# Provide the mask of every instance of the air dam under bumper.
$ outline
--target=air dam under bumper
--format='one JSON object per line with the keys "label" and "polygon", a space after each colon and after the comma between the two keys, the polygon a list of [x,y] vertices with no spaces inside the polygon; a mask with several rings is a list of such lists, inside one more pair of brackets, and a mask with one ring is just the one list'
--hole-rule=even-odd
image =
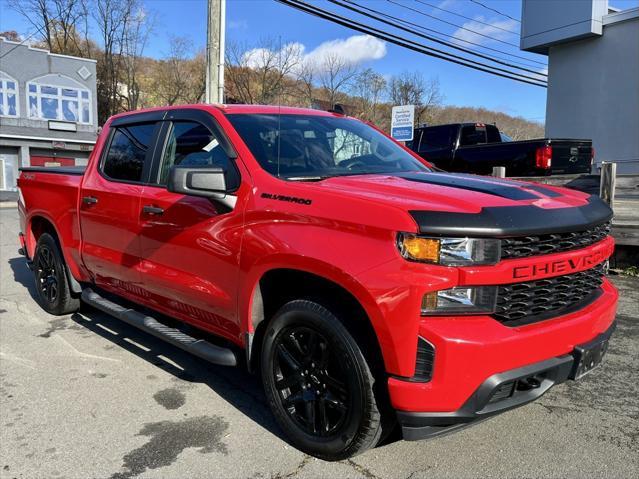
{"label": "air dam under bumper", "polygon": [[[508,410],[524,405],[537,399],[553,386],[575,377],[578,360],[576,356],[572,354],[553,358],[533,364],[494,375],[485,380],[459,410],[451,412],[417,412],[397,411],[397,417],[405,440],[419,440],[451,432]],[[597,342],[610,339],[617,323],[613,323],[608,330],[596,337],[592,342]]]}

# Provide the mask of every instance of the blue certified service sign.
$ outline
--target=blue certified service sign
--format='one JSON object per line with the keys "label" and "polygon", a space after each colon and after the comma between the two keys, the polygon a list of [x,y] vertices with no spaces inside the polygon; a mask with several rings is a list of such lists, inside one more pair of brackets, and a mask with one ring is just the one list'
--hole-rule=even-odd
{"label": "blue certified service sign", "polygon": [[414,112],[414,105],[404,105],[400,106],[396,106],[392,108],[391,131],[391,136],[398,141],[409,141],[413,140]]}

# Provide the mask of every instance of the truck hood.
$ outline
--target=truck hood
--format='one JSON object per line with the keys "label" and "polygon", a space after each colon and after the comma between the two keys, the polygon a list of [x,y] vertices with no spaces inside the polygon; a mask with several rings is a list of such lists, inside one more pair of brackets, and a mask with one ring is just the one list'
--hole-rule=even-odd
{"label": "truck hood", "polygon": [[402,209],[413,217],[421,233],[438,235],[491,236],[516,236],[585,230],[611,219],[613,211],[600,199],[575,190],[531,183],[472,175],[428,172],[422,173],[417,172],[394,175],[357,175],[332,178],[318,183],[325,192],[332,192]]}

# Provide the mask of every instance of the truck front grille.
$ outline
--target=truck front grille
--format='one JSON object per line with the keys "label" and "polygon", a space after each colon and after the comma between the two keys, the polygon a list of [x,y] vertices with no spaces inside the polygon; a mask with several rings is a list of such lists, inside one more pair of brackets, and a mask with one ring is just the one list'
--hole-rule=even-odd
{"label": "truck front grille", "polygon": [[501,240],[501,259],[519,258],[548,254],[572,250],[587,247],[604,239],[610,232],[610,222],[606,222],[584,231],[510,238],[505,238]]}
{"label": "truck front grille", "polygon": [[492,316],[506,326],[518,326],[535,322],[569,313],[583,307],[596,299],[601,292],[600,288],[603,282],[604,268],[603,263],[588,270],[572,274],[526,282],[498,286],[496,311]]}

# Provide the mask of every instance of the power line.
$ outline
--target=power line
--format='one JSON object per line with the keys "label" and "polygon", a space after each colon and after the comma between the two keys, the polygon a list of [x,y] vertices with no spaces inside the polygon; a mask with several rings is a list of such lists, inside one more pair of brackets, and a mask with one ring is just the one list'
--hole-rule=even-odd
{"label": "power line", "polygon": [[519,45],[484,34],[457,24],[452,22],[447,21],[432,15],[426,13],[419,10],[408,7],[404,5],[393,0],[385,0],[388,2],[394,4],[403,8],[407,8],[419,14],[436,20],[466,31],[470,32],[476,35],[487,38],[494,41],[519,48]]}
{"label": "power line", "polygon": [[[383,19],[376,15],[367,13],[359,8],[363,8],[368,11],[372,11],[379,14],[380,12],[360,5],[350,0],[346,4],[338,0],[328,0],[329,2],[355,12],[372,19],[376,20],[385,24],[439,44],[482,58],[489,61],[541,76],[548,76],[539,71],[517,66],[505,61],[502,61],[494,57],[477,52],[428,35],[422,34],[393,22]],[[448,52],[433,48],[433,51],[466,61],[472,61],[467,58],[453,54]],[[499,71],[510,73],[517,73],[496,67],[492,67]],[[354,6],[361,7],[356,9]]]}
{"label": "power line", "polygon": [[398,36],[358,22],[306,3],[299,0],[275,0],[278,2],[315,16],[363,33],[370,35],[397,45],[420,53],[491,74],[497,76],[541,87],[548,87],[542,80],[530,77],[514,72],[507,74],[501,73],[497,71],[492,67],[470,60],[465,59],[463,61],[451,58],[450,54],[441,54],[434,52],[432,48],[423,45],[403,38]]}
{"label": "power line", "polygon": [[[372,8],[359,5],[363,9],[377,13],[383,16],[420,29],[420,30],[434,33],[441,36],[454,39],[456,41],[462,42],[480,48],[512,57],[521,59],[531,63],[535,63],[545,67],[548,64],[533,59],[501,50],[489,47],[447,34],[434,29],[425,27],[416,23],[382,12],[372,9]],[[353,4],[355,3],[351,0],[344,0],[345,2]],[[508,60],[517,63],[526,64],[513,60]],[[412,10],[409,6],[404,8]]]}
{"label": "power line", "polygon": [[415,0],[416,2],[430,7],[434,9],[438,10],[466,19],[470,21],[488,26],[492,28],[501,30],[505,32],[511,33],[519,36],[519,32],[514,31],[495,25],[472,18],[450,10],[445,9],[431,3],[419,0]]}
{"label": "power line", "polygon": [[481,6],[484,8],[494,12],[502,16],[506,17],[515,21],[519,23],[521,23],[521,21],[520,20],[509,15],[501,12],[500,11],[488,6],[481,2],[477,0],[470,0],[471,2]]}

